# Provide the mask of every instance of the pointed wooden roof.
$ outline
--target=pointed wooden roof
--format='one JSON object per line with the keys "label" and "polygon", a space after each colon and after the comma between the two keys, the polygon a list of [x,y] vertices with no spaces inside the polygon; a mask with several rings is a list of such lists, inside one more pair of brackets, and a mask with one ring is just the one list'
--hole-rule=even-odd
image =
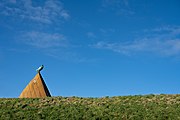
{"label": "pointed wooden roof", "polygon": [[22,92],[19,97],[20,98],[38,98],[51,97],[50,93],[39,71],[36,75],[30,82]]}

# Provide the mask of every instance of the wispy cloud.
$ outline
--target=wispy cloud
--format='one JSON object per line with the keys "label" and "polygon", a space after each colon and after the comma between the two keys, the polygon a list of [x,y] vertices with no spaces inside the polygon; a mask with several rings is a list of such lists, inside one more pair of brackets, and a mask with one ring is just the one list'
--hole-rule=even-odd
{"label": "wispy cloud", "polygon": [[127,15],[134,14],[134,10],[133,12],[131,8],[130,9],[129,1],[127,0],[102,0],[102,7],[106,9],[108,9],[108,8],[113,11],[115,11],[116,14],[121,15]]}
{"label": "wispy cloud", "polygon": [[57,33],[51,33],[53,34],[43,32],[31,31],[32,32],[27,32],[22,35],[20,39],[21,39],[21,43],[22,42],[27,45],[28,45],[41,49],[49,48],[62,47],[67,47],[68,42],[67,41],[64,35]]}
{"label": "wispy cloud", "polygon": [[28,19],[37,22],[44,23],[48,23],[48,24],[52,23],[57,20],[63,19],[67,19],[71,17],[70,16],[68,12],[63,7],[62,3],[58,0],[45,0],[43,4],[41,4],[41,5],[34,1],[30,0],[17,0],[19,1],[13,0],[2,0],[2,1],[0,4],[0,14],[1,14],[14,17],[18,17],[22,19]]}
{"label": "wispy cloud", "polygon": [[[74,50],[74,46],[72,45],[71,44],[63,34],[55,33],[49,33],[36,31],[33,31],[29,32],[24,32],[20,35],[21,37],[17,39],[19,40],[18,43],[24,46],[24,45],[26,46],[26,50],[27,52],[36,51],[40,52],[47,56],[60,60],[62,60],[74,62],[85,62],[89,61],[88,59],[84,58],[80,55]],[[20,52],[23,50],[11,49],[11,51]]]}
{"label": "wispy cloud", "polygon": [[93,47],[100,49],[105,49],[109,50],[123,54],[128,55],[144,52],[159,54],[166,56],[170,56],[179,55],[180,53],[180,27],[178,26],[173,27],[169,26],[165,26],[167,27],[162,27],[154,29],[148,30],[145,31],[149,33],[143,37],[139,38],[138,38],[135,40],[129,41],[125,43],[125,42],[114,43],[112,42],[106,42],[100,41],[93,45]]}
{"label": "wispy cloud", "polygon": [[112,34],[116,32],[116,30],[112,28],[100,28],[99,30],[101,35],[103,36],[107,36],[105,37],[110,36],[112,35]]}
{"label": "wispy cloud", "polygon": [[2,58],[2,52],[0,47],[0,62]]}
{"label": "wispy cloud", "polygon": [[87,32],[87,37],[90,38],[96,38],[96,35],[92,32]]}
{"label": "wispy cloud", "polygon": [[128,7],[129,5],[129,4],[128,0],[102,0],[102,6],[105,7],[112,6],[116,6],[120,7],[122,5]]}

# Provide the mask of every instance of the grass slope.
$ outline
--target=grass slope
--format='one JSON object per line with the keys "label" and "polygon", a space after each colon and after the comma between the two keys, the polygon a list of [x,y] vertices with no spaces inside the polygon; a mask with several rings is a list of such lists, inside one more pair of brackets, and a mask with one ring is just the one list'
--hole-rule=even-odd
{"label": "grass slope", "polygon": [[163,120],[170,119],[176,120],[180,119],[180,95],[146,95],[142,96],[138,95],[136,96],[124,96],[114,97],[92,98],[70,97],[54,97],[39,99],[29,99],[7,98],[0,98],[0,119],[6,120],[7,119],[37,119],[35,120],[42,119],[47,119],[47,120],[51,119],[70,120],[89,120],[87,119],[96,120],[124,120],[139,120],[144,119],[155,120],[159,119]]}

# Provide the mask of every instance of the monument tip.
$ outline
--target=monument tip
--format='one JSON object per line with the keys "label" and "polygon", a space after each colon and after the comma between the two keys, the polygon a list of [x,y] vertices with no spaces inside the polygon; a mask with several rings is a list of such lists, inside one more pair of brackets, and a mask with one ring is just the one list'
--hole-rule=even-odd
{"label": "monument tip", "polygon": [[44,67],[44,65],[42,65],[37,69],[35,70],[39,73]]}

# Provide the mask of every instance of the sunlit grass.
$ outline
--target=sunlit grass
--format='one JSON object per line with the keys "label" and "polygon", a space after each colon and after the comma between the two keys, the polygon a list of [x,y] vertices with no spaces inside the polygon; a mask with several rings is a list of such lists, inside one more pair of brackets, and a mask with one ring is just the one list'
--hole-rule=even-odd
{"label": "sunlit grass", "polygon": [[85,119],[83,120],[92,119],[97,120],[104,119],[108,120],[109,119],[116,119],[131,120],[138,119],[136,120],[145,119],[150,119],[148,120],[157,119],[180,119],[180,95],[146,95],[142,96],[138,95],[136,96],[123,96],[111,97],[93,98],[71,97],[53,97],[38,99],[22,99],[14,98],[10,99],[2,98],[0,100],[0,119],[57,119],[65,119],[69,120],[80,119],[78,120]]}

